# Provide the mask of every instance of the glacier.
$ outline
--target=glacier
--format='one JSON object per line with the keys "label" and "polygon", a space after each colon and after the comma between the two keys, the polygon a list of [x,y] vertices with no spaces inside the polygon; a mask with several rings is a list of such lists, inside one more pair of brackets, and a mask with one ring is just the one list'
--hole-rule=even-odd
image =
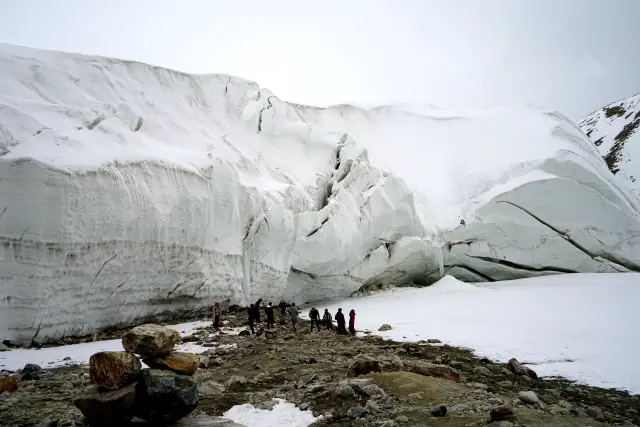
{"label": "glacier", "polygon": [[472,111],[450,111],[432,107],[380,106],[369,108],[341,105],[322,108],[287,103],[256,83],[227,75],[192,75],[146,64],[109,58],[0,45],[0,338],[28,342],[41,342],[164,317],[178,317],[209,308],[215,300],[241,305],[262,298],[276,302],[283,298],[300,303],[347,296],[359,289],[384,285],[431,284],[446,274],[468,281],[494,281],[562,273],[640,271],[640,212],[638,198],[615,179],[589,139],[561,113],[528,106]]}

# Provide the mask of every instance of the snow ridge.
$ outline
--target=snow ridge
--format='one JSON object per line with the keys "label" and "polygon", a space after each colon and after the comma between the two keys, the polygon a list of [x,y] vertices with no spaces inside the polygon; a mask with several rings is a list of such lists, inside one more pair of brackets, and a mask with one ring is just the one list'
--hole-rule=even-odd
{"label": "snow ridge", "polygon": [[620,185],[581,131],[559,113],[528,107],[471,112],[387,106],[365,109],[347,105],[319,108],[287,103],[255,83],[225,75],[192,75],[136,62],[0,45],[0,319],[0,337],[25,341],[41,341],[207,309],[215,299],[245,304],[261,297],[275,302],[282,298],[303,302],[346,296],[359,289],[384,284],[431,284],[447,273],[463,280],[491,281],[569,272],[640,271],[640,217],[637,198]]}

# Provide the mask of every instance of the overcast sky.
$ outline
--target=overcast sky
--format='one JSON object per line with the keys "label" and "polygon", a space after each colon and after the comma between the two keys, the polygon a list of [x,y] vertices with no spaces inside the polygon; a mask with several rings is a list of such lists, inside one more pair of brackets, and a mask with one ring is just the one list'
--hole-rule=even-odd
{"label": "overcast sky", "polygon": [[285,100],[315,105],[325,105],[345,102],[434,104],[443,107],[481,108],[507,104],[530,103],[561,111],[575,120],[612,101],[640,92],[640,0],[316,0],[225,1],[221,0],[0,0],[0,42],[132,59],[194,73],[226,73],[254,80]]}

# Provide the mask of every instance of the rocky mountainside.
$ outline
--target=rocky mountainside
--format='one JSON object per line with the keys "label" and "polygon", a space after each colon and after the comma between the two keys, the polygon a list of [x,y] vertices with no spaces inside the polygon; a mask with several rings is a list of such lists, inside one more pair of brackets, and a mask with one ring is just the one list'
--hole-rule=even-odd
{"label": "rocky mountainside", "polygon": [[300,303],[345,296],[359,289],[381,285],[430,284],[447,273],[466,281],[491,281],[572,272],[640,271],[640,211],[638,198],[616,180],[594,146],[575,125],[559,113],[530,107],[501,108],[477,112],[391,106],[364,109],[347,105],[319,108],[287,103],[255,83],[226,75],[192,75],[136,62],[0,45],[0,338],[28,342],[89,334],[108,327],[132,325],[164,316],[184,317],[217,301],[242,305],[261,297]]}
{"label": "rocky mountainside", "polygon": [[579,122],[580,129],[595,143],[612,173],[624,180],[636,193],[640,195],[640,183],[635,183],[640,176],[640,93],[633,96],[610,104],[590,114]]}

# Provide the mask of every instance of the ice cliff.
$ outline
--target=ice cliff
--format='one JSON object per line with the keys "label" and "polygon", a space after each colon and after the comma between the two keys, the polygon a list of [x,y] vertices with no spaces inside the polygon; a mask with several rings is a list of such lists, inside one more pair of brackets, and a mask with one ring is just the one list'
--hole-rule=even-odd
{"label": "ice cliff", "polygon": [[434,282],[445,272],[464,280],[497,280],[567,272],[640,271],[640,219],[637,197],[618,185],[593,145],[577,127],[560,114],[528,107],[471,112],[450,112],[434,108],[380,107],[364,109],[346,105],[316,108],[286,103],[253,82],[225,75],[192,75],[134,62],[0,45],[0,338],[33,341],[90,333],[108,326],[127,325],[158,315],[178,315],[210,306],[214,300],[244,303],[261,297],[276,302],[282,297],[300,302],[344,296],[366,285]]}

